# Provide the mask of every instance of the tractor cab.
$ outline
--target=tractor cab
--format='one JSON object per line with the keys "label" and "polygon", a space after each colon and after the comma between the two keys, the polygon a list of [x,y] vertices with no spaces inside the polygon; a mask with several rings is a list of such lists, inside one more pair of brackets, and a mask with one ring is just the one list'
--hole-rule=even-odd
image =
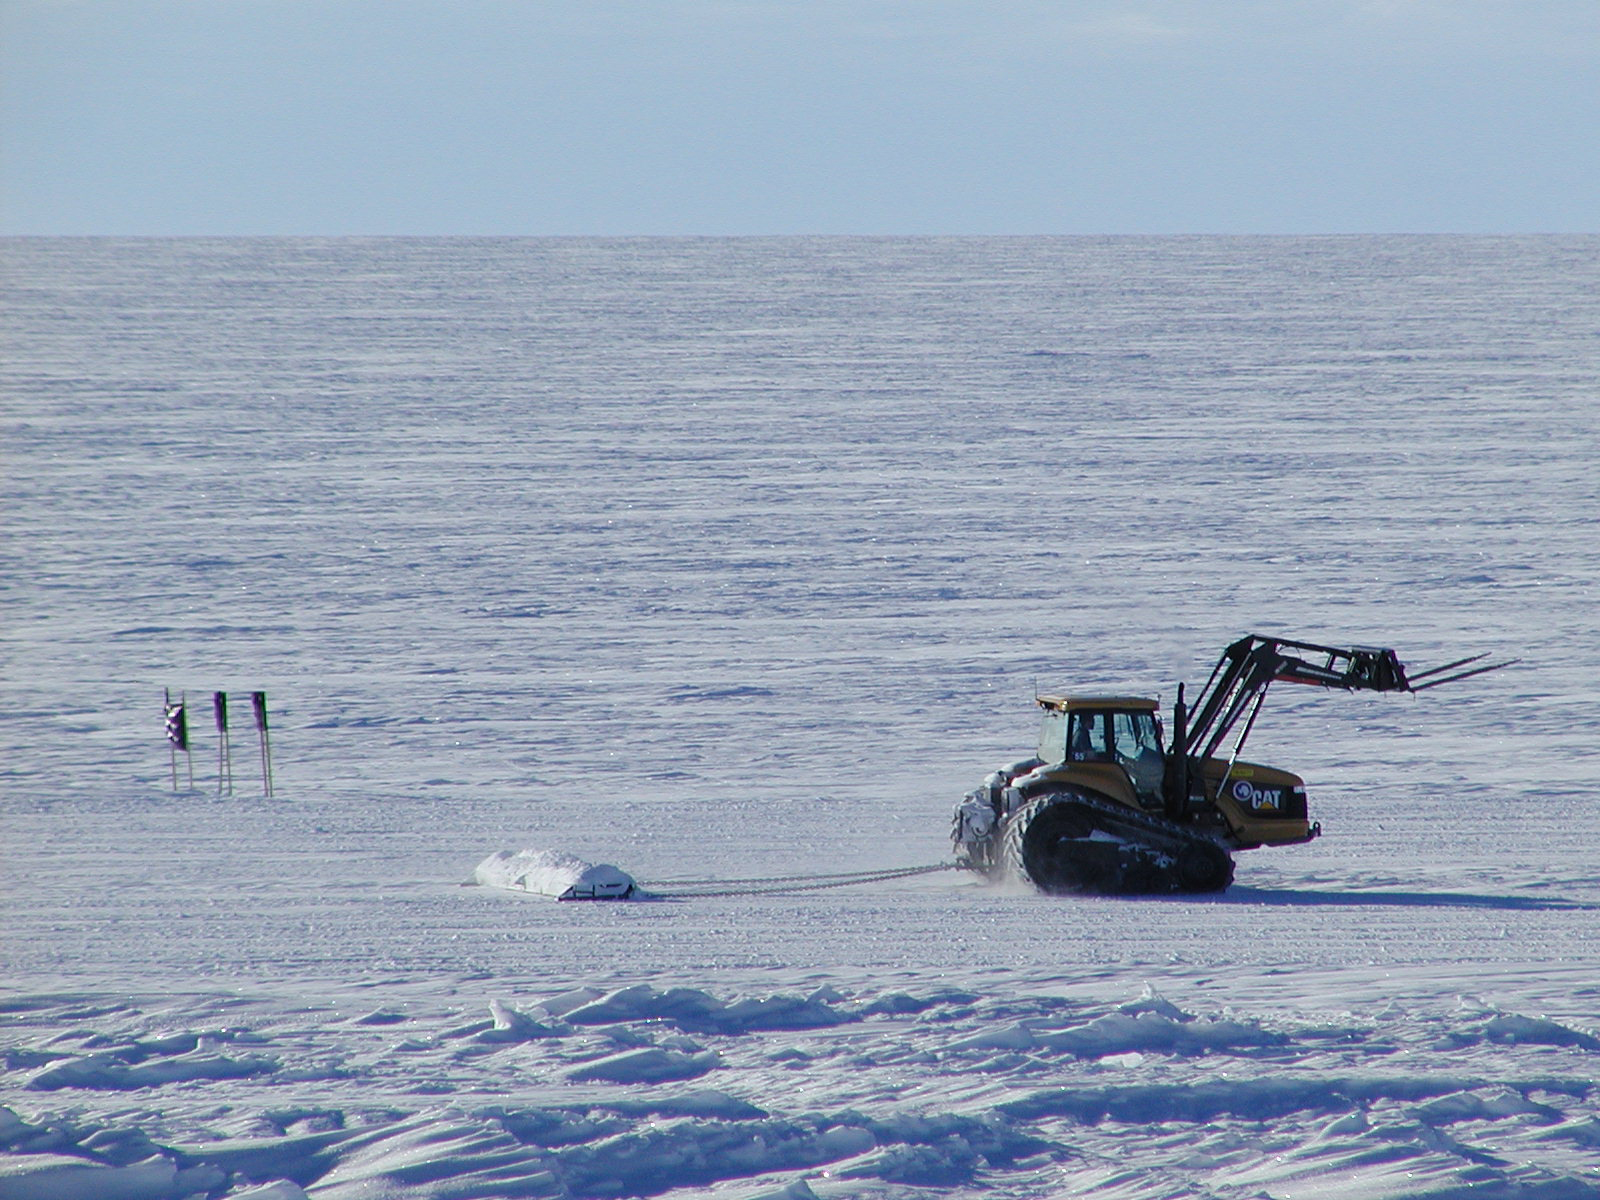
{"label": "tractor cab", "polygon": [[1160,808],[1166,759],[1162,744],[1162,730],[1155,700],[1126,697],[1065,697],[1043,696],[1037,700],[1044,711],[1037,757],[1047,764],[1102,764],[1126,774],[1140,807]]}

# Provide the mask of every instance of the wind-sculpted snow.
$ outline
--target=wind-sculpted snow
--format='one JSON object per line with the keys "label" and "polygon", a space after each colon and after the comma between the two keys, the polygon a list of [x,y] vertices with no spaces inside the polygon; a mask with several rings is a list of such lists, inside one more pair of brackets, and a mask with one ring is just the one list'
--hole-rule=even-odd
{"label": "wind-sculpted snow", "polygon": [[[368,1197],[658,1197],[689,1189],[743,1185],[742,1195],[802,1183],[817,1196],[857,1196],[864,1185],[934,1187],[953,1194],[1042,1194],[1072,1179],[1133,1198],[1168,1194],[1161,1179],[1123,1180],[1125,1157],[1153,1155],[1178,1138],[1194,1143],[1162,1178],[1228,1195],[1223,1179],[1260,1175],[1268,1192],[1378,1162],[1443,1188],[1504,1197],[1577,1197],[1593,1186],[1600,1147],[1599,1051],[1592,1031],[1476,1005],[1342,1014],[1336,1022],[1286,1014],[1188,1012],[1151,988],[1121,1002],[1021,992],[913,994],[827,989],[809,996],[719,996],[701,988],[639,984],[603,993],[591,987],[495,996],[481,1002],[490,1019],[405,996],[400,1021],[350,1020],[342,1003],[305,1004],[290,1017],[276,1001],[195,997],[190,1013],[227,1012],[233,1037],[272,1050],[281,1068],[257,1075],[172,1071],[215,1034],[139,1035],[161,1009],[136,1002],[80,1028],[74,1041],[134,1046],[153,1070],[135,1085],[51,1032],[80,1000],[39,996],[13,1008],[11,1064],[46,1060],[59,1106],[0,1112],[0,1197],[237,1197],[267,1185],[320,1200]],[[111,1105],[99,1100],[109,1085],[135,1093]],[[485,1041],[483,1025],[526,1035]],[[485,986],[462,980],[453,989],[463,996]],[[394,1086],[398,1059],[409,1086]]]}
{"label": "wind-sculpted snow", "polygon": [[[0,244],[0,1200],[611,1200],[1061,1200],[1592,1200],[1600,1191],[1600,740],[1595,736],[1600,654],[1599,238],[1550,238],[19,239]],[[946,864],[951,808],[994,767],[1032,754],[1039,690],[1194,695],[1223,646],[1247,632],[1396,649],[1412,671],[1482,652],[1520,665],[1408,697],[1273,688],[1244,754],[1303,775],[1319,839],[1244,853],[1226,894],[1138,899],[1042,896],[947,870],[889,880],[886,871]],[[613,863],[655,896],[647,903],[557,903],[588,865]],[[247,693],[269,696],[274,792],[265,792]],[[168,753],[165,691],[187,700],[193,753]],[[211,720],[212,691],[233,698],[230,761]],[[875,881],[834,891],[785,891],[846,872]]]}

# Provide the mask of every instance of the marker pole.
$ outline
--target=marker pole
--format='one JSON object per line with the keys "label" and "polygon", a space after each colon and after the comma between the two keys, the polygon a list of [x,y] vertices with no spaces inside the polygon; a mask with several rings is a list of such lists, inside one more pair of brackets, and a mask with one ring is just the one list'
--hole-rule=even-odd
{"label": "marker pole", "polygon": [[269,729],[266,700],[266,692],[257,690],[251,694],[253,712],[259,737],[260,755],[264,791],[264,795],[269,796],[273,795]]}
{"label": "marker pole", "polygon": [[228,795],[233,795],[233,783],[231,759],[231,747],[229,739],[227,703],[226,692],[214,692],[213,701],[214,716],[219,739],[218,794],[222,794],[225,786]]}
{"label": "marker pole", "polygon": [[175,704],[171,701],[170,689],[164,689],[165,732],[169,745],[169,759],[173,791],[178,791],[176,764],[177,751],[181,750],[185,753],[189,788],[193,789],[193,768],[188,733],[186,714],[186,694],[181,694],[179,702]]}
{"label": "marker pole", "polygon": [[169,763],[172,791],[178,792],[176,765],[177,742],[175,736],[175,714],[170,697],[170,689],[164,689],[163,708],[166,740],[169,747]]}
{"label": "marker pole", "polygon": [[182,727],[182,746],[185,756],[188,790],[192,792],[194,788],[194,781],[192,749],[189,742],[186,711],[186,692],[180,694],[180,719]]}

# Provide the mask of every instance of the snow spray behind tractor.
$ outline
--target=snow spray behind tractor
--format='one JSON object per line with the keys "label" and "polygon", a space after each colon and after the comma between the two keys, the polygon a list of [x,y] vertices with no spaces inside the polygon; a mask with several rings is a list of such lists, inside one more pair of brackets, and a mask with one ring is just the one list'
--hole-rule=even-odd
{"label": "snow spray behind tractor", "polygon": [[[952,833],[958,864],[992,877],[1022,879],[1045,891],[1113,894],[1223,891],[1234,878],[1232,851],[1307,842],[1319,836],[1320,824],[1309,820],[1304,782],[1298,775],[1239,757],[1272,683],[1283,682],[1334,689],[1415,692],[1507,666],[1510,662],[1481,665],[1482,654],[1409,675],[1392,648],[1330,647],[1251,634],[1227,647],[1192,707],[1179,684],[1169,745],[1164,746],[1157,701],[1125,696],[1037,696],[1043,718],[1037,754],[994,771],[957,806]],[[1223,744],[1236,727],[1239,737],[1224,755]]]}

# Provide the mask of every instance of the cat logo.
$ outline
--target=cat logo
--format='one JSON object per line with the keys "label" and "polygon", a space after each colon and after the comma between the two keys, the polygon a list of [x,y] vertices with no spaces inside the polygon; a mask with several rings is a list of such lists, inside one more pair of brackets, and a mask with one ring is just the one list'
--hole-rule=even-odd
{"label": "cat logo", "polygon": [[1239,779],[1234,782],[1230,790],[1234,799],[1255,811],[1278,811],[1281,806],[1282,793],[1278,790],[1258,787],[1247,780]]}

